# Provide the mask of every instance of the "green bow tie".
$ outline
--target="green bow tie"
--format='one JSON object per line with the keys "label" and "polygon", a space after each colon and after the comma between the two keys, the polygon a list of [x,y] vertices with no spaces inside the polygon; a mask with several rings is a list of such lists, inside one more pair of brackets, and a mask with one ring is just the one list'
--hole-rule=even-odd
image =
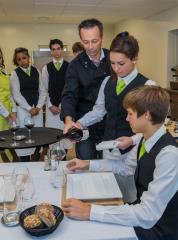
{"label": "green bow tie", "polygon": [[56,62],[55,65],[55,66],[58,72],[60,70],[61,64],[60,62]]}
{"label": "green bow tie", "polygon": [[142,142],[141,147],[139,153],[139,159],[138,157],[139,161],[141,157],[146,153],[145,144],[143,143]]}
{"label": "green bow tie", "polygon": [[26,73],[29,77],[30,75],[30,70],[29,66],[26,70]]}
{"label": "green bow tie", "polygon": [[116,94],[119,95],[124,89],[126,85],[123,79],[119,80],[118,84],[117,82],[116,90]]}

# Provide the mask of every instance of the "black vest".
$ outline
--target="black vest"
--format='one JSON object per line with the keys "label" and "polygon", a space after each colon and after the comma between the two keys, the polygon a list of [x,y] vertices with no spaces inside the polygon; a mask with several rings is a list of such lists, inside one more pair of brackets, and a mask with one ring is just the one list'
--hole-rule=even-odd
{"label": "black vest", "polygon": [[[135,180],[137,191],[137,203],[140,202],[140,199],[144,191],[147,191],[149,183],[152,182],[155,168],[155,160],[161,149],[169,145],[172,145],[178,147],[178,145],[174,138],[168,133],[166,133],[159,139],[150,151],[149,153],[145,153],[138,161],[136,170],[135,175]],[[161,234],[159,235],[173,234],[178,231],[178,191],[177,191],[168,204],[162,216],[157,223],[152,227],[154,228]],[[138,148],[137,157],[138,160],[138,157],[141,145],[142,140]]]}
{"label": "black vest", "polygon": [[[107,113],[105,129],[104,136],[104,140],[112,140],[122,136],[131,136],[134,134],[133,133],[128,122],[126,121],[127,113],[123,106],[123,100],[126,94],[131,90],[137,87],[145,84],[145,83],[148,79],[139,73],[136,77],[131,83],[127,85],[119,96],[117,96],[116,91],[116,89],[117,81],[110,78],[106,84],[104,91],[105,99],[105,106]],[[131,148],[129,148],[125,150],[120,150],[122,154],[123,153],[128,152]]]}
{"label": "black vest", "polygon": [[50,100],[52,104],[53,105],[58,107],[61,102],[61,97],[62,93],[65,83],[65,79],[66,71],[68,66],[68,62],[64,61],[59,71],[57,71],[56,67],[55,67],[53,62],[48,63],[47,65],[47,69],[49,76],[48,92],[49,94]]}
{"label": "black vest", "polygon": [[[109,75],[110,75],[110,66],[108,58],[109,54],[109,50],[103,49],[105,57],[101,60],[99,65],[97,68],[94,64],[89,58],[85,51],[80,54],[76,60],[77,62],[78,60],[77,67],[77,77],[79,78],[78,99],[78,103],[76,107],[76,119],[78,119],[84,116],[87,112],[91,111],[96,101],[100,88],[101,85],[104,79]],[[105,125],[105,117],[103,120],[88,127],[89,129],[90,138],[96,143],[102,142],[104,133]]]}
{"label": "black vest", "polygon": [[26,100],[29,105],[32,106],[34,105],[35,106],[37,105],[39,97],[39,74],[36,68],[32,66],[31,65],[31,69],[30,76],[29,76],[19,67],[16,68],[15,71],[19,79],[20,89],[20,91],[22,95]]}

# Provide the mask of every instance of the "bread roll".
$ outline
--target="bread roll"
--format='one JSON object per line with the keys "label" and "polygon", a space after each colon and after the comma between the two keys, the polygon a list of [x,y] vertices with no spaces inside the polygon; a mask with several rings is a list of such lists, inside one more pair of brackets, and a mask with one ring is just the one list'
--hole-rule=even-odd
{"label": "bread roll", "polygon": [[48,227],[52,227],[53,226],[56,224],[56,218],[54,214],[50,211],[48,209],[42,208],[40,209],[38,209],[38,215],[43,223],[45,223]]}
{"label": "bread roll", "polygon": [[27,215],[29,216],[25,217],[24,222],[24,227],[28,229],[37,228],[41,226],[42,225],[42,221],[41,220],[37,214],[33,214],[31,215]]}
{"label": "bread roll", "polygon": [[38,205],[37,205],[35,209],[35,211],[38,215],[38,211],[41,209],[46,209],[53,213],[54,213],[54,207],[50,204],[46,203],[42,203]]}

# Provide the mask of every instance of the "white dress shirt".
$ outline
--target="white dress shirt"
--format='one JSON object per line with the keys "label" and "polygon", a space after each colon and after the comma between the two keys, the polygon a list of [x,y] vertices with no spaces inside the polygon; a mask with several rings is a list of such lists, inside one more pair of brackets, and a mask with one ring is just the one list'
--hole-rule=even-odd
{"label": "white dress shirt", "polygon": [[103,49],[101,47],[101,52],[100,57],[98,62],[94,61],[87,53],[87,55],[89,58],[95,65],[97,68],[99,66],[100,62],[105,56]]}
{"label": "white dress shirt", "polygon": [[[178,189],[178,148],[170,145],[163,148],[157,156],[155,160],[155,168],[153,176],[153,181],[149,185],[147,191],[143,192],[141,199],[141,203],[134,205],[130,205],[126,204],[122,206],[100,206],[92,204],[90,216],[90,219],[93,220],[104,222],[116,223],[121,225],[130,226],[138,226],[142,227],[146,229],[150,228],[155,225],[162,215],[167,205]],[[90,161],[90,171],[112,171],[119,174],[122,172],[128,173],[129,170],[132,174],[135,172],[137,155],[137,151],[138,145],[137,145],[127,154],[127,158],[124,165],[119,161],[109,161],[105,160],[101,161]],[[148,139],[145,142],[145,148],[148,153],[161,136],[167,131],[163,125]]]}
{"label": "white dress shirt", "polygon": [[[49,74],[47,70],[47,65],[45,65],[42,70],[42,80],[44,84],[45,89],[47,96],[47,103],[46,103],[48,108],[50,108],[52,105],[52,103],[51,103],[48,91],[49,83]],[[62,57],[59,61],[58,61],[54,59],[53,58],[53,63],[55,67],[56,62],[59,62],[61,67],[62,65],[64,60],[63,59]]]}
{"label": "white dress shirt", "polygon": [[[87,127],[101,121],[107,112],[105,106],[105,96],[104,91],[106,84],[108,81],[110,77],[111,76],[107,76],[102,83],[99,91],[97,99],[94,106],[93,105],[93,109],[84,115],[83,117],[78,120],[81,124],[83,127]],[[138,73],[137,69],[134,69],[129,75],[121,79],[125,80],[124,81],[126,86],[133,81],[136,77]],[[145,84],[146,85],[155,85],[156,83],[152,80],[147,80]],[[116,80],[119,81],[120,79]]]}
{"label": "white dress shirt", "polygon": [[[45,126],[48,127],[55,128],[63,130],[64,128],[64,123],[60,118],[60,114],[61,113],[54,115],[49,108],[53,105],[52,104],[50,100],[48,89],[49,85],[49,74],[47,69],[47,65],[45,65],[42,70],[42,81],[44,82],[45,90],[47,94],[46,109],[46,119]],[[63,140],[62,141],[63,146],[64,144],[65,149],[70,149],[74,146],[73,145],[69,140],[65,139]],[[61,67],[64,61],[64,59],[62,58],[58,61],[54,59],[53,58],[53,63],[55,67],[56,62],[59,62]],[[59,104],[59,108],[61,105],[62,104]]]}
{"label": "white dress shirt", "polygon": [[[19,79],[14,69],[10,78],[11,82],[11,88],[13,97],[15,101],[16,102],[17,102],[20,107],[28,111],[30,111],[32,107],[28,104],[26,100],[22,95],[20,91],[20,86]],[[36,107],[40,108],[40,110],[43,106],[45,102],[46,98],[46,94],[44,86],[41,79],[41,74],[39,70],[37,68],[37,70],[39,74],[39,96],[38,103]],[[21,67],[21,68],[25,73],[26,71],[26,69]]]}
{"label": "white dress shirt", "polygon": [[[83,127],[87,127],[103,120],[103,118],[107,112],[105,106],[105,96],[104,91],[106,84],[108,81],[110,77],[111,76],[107,76],[101,85],[99,92],[98,97],[92,110],[85,114],[82,118],[78,120]],[[117,160],[118,158],[123,159],[127,153],[125,154],[121,154],[119,149],[117,148],[116,148],[111,151],[107,150],[104,150],[103,153],[103,157],[106,159]],[[124,81],[126,86],[132,82],[136,77],[138,74],[138,72],[136,68],[130,73],[130,74],[123,78],[122,78]],[[133,144],[135,145],[138,141],[140,138],[140,134],[132,136]],[[156,83],[152,80],[147,80],[145,84],[146,85],[156,85]],[[118,78],[118,83],[121,79]]]}

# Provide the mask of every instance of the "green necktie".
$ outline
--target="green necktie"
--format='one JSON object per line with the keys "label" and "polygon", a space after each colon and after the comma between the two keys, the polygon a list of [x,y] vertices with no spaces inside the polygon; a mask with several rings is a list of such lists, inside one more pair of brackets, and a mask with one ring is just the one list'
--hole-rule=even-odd
{"label": "green necktie", "polygon": [[117,82],[116,90],[116,94],[119,95],[124,89],[126,85],[123,79],[119,80],[118,84]]}
{"label": "green necktie", "polygon": [[141,157],[146,153],[145,144],[143,143],[142,142],[141,147],[139,153],[139,159],[138,157],[139,161]]}
{"label": "green necktie", "polygon": [[56,62],[55,65],[55,66],[58,72],[60,69],[61,63],[60,62]]}
{"label": "green necktie", "polygon": [[29,77],[30,75],[30,70],[29,66],[26,70],[26,73]]}

